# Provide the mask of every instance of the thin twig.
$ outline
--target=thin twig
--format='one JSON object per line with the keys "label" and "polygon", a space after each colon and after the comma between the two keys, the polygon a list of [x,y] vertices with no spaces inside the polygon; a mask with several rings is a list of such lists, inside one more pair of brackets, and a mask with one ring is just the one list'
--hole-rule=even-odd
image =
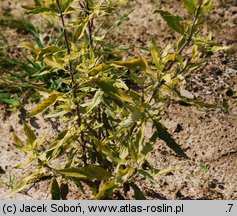
{"label": "thin twig", "polygon": [[[200,4],[196,11],[195,16],[192,23],[190,31],[189,36],[183,45],[178,52],[178,55],[181,55],[183,51],[186,47],[187,46],[189,45],[192,39],[194,32],[195,25],[198,19],[199,14],[201,9],[202,3],[200,3]],[[149,103],[151,102],[153,98],[157,93],[161,87],[165,84],[165,82],[163,79],[157,86],[154,91],[149,101]],[[172,61],[167,68],[164,69],[167,71],[169,71],[173,65],[174,65],[175,61]],[[185,70],[187,69],[187,65],[189,66],[189,64],[186,65]],[[181,70],[184,71],[184,70],[185,69]],[[189,62],[190,64],[190,61]]]}
{"label": "thin twig", "polygon": [[[195,16],[192,23],[189,35],[187,39],[183,45],[179,50],[177,54],[180,55],[181,55],[183,51],[190,43],[192,39],[194,32],[195,25],[198,19],[199,13],[202,5],[201,3],[196,11]],[[175,62],[176,61],[172,61],[166,70],[169,71]]]}
{"label": "thin twig", "polygon": [[[79,119],[80,115],[80,111],[79,104],[77,102],[77,92],[75,86],[75,77],[74,79],[75,73],[75,68],[73,66],[71,61],[69,59],[69,64],[71,80],[71,87],[73,92],[73,96],[76,104],[76,109],[78,117],[78,126],[80,126],[80,122]],[[64,17],[59,0],[56,0],[59,11],[59,15],[61,19],[63,32],[64,36],[65,45],[66,45],[68,55],[72,54],[71,53],[71,51],[67,34],[65,22]]]}
{"label": "thin twig", "polygon": [[[77,124],[78,128],[80,128],[81,124],[80,106],[78,101],[77,100],[77,87],[75,87],[79,84],[78,81],[76,86],[75,83],[75,68],[74,68],[71,60],[69,60],[69,65],[71,81],[71,87],[73,94],[74,101],[76,106]],[[59,15],[61,19],[63,32],[64,36],[64,39],[67,50],[67,54],[70,55],[71,53],[71,51],[67,34],[65,22],[64,17],[61,6],[59,0],[56,0],[57,5],[59,10]],[[84,139],[84,135],[82,131],[81,134],[81,144],[83,157],[83,161],[85,165],[87,164],[86,149],[86,143]],[[80,143],[79,140],[78,142]]]}
{"label": "thin twig", "polygon": [[[93,48],[93,38],[92,34],[93,22],[93,17],[92,19],[88,21],[87,29],[88,33],[89,43],[90,43],[90,47]],[[82,2],[84,3],[80,2],[79,3],[83,10],[84,8],[85,10],[86,17],[87,16],[91,15],[90,14],[90,10],[89,5],[86,1]]]}

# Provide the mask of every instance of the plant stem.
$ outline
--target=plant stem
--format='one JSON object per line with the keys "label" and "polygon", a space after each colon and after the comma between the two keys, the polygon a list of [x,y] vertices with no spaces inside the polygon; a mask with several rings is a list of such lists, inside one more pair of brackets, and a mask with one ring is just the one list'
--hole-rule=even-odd
{"label": "plant stem", "polygon": [[191,41],[194,33],[194,29],[196,22],[197,22],[200,11],[202,4],[200,4],[196,11],[195,16],[192,23],[188,39],[187,39],[183,45],[178,52],[179,56],[181,54],[187,45],[189,45],[189,44]]}
{"label": "plant stem", "polygon": [[[180,48],[177,54],[180,55],[181,55],[186,46],[188,46],[190,43],[192,39],[194,32],[195,25],[198,19],[199,14],[201,9],[202,3],[201,3],[197,9],[195,15],[194,20],[193,18],[192,24],[191,26],[189,35],[182,47]],[[155,95],[156,95],[160,88],[161,87],[165,84],[165,82],[163,79],[157,86],[154,91],[149,101],[149,103],[150,103]],[[173,65],[174,65],[175,61],[172,61],[168,66],[168,67],[164,69],[167,71],[169,71]],[[187,69],[187,67],[188,63],[185,68],[181,71],[185,72],[183,71]]]}
{"label": "plant stem", "polygon": [[[187,46],[189,45],[192,39],[194,32],[194,28],[196,23],[198,19],[199,14],[202,4],[200,4],[196,11],[195,16],[192,22],[189,35],[182,47],[180,48],[177,54],[180,55],[181,55],[183,51],[186,47]],[[169,68],[166,68],[167,71],[170,70],[174,63],[174,61],[172,61],[168,67]]]}
{"label": "plant stem", "polygon": [[[88,35],[90,46],[92,49],[93,47],[93,38],[92,33],[93,21],[93,17],[92,19],[88,21],[87,29],[88,31]],[[90,15],[90,11],[89,4],[88,5],[87,1],[82,2],[84,3],[80,2],[79,3],[82,9],[83,9],[87,12],[85,12],[86,16],[89,16]]]}
{"label": "plant stem", "polygon": [[[81,124],[80,121],[80,109],[79,105],[77,101],[77,89],[75,87],[75,68],[73,66],[71,61],[69,59],[69,65],[71,80],[71,88],[73,92],[73,96],[76,104],[76,110],[78,118],[77,123],[78,121],[78,123],[79,128]],[[59,11],[59,15],[61,19],[63,32],[65,44],[67,49],[67,54],[70,55],[71,53],[71,51],[67,34],[65,23],[64,16],[62,12],[61,6],[59,0],[56,0]]]}
{"label": "plant stem", "polygon": [[[71,60],[69,60],[69,65],[71,81],[71,87],[73,94],[73,98],[76,106],[77,124],[78,128],[80,128],[81,124],[80,106],[78,101],[77,100],[77,88],[75,84],[75,68],[74,68]],[[67,34],[65,22],[64,17],[61,6],[59,0],[56,0],[57,5],[59,10],[59,15],[62,23],[62,27],[64,38],[65,43],[67,50],[67,54],[70,55],[71,53],[70,45],[69,44],[69,40]],[[86,145],[83,132],[81,132],[81,144],[84,164],[86,165],[87,164],[86,149]],[[78,82],[77,84],[79,84]]]}

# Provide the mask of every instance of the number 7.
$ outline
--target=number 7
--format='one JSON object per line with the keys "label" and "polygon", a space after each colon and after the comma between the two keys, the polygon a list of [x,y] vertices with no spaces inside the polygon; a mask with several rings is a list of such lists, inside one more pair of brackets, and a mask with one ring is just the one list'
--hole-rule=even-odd
{"label": "number 7", "polygon": [[228,204],[229,208],[229,211],[230,213],[233,206],[233,204]]}

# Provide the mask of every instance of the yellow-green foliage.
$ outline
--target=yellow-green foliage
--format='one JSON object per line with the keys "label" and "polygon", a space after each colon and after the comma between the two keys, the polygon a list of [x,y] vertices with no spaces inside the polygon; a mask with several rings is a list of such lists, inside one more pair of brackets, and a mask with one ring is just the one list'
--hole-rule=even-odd
{"label": "yellow-green foliage", "polygon": [[[187,155],[175,141],[160,120],[160,114],[170,99],[181,100],[190,104],[213,109],[213,105],[183,97],[179,92],[178,85],[190,71],[204,64],[206,54],[217,50],[215,43],[208,38],[199,37],[200,28],[205,14],[213,8],[212,1],[182,0],[190,15],[188,20],[163,10],[154,10],[155,13],[159,13],[167,23],[178,35],[177,43],[173,45],[169,44],[162,50],[153,38],[150,51],[151,57],[138,58],[134,56],[124,62],[113,55],[108,58],[106,51],[102,52],[104,44],[100,42],[105,36],[93,31],[93,22],[96,18],[113,12],[120,5],[122,1],[88,0],[81,1],[69,0],[50,0],[44,1],[34,0],[34,4],[22,6],[31,14],[42,14],[52,16],[60,25],[64,43],[57,46],[49,46],[42,48],[29,42],[21,44],[30,50],[36,62],[41,62],[45,66],[37,74],[52,74],[61,70],[61,82],[68,86],[69,90],[65,92],[50,91],[36,86],[35,88],[46,95],[45,99],[31,111],[29,117],[41,114],[54,104],[55,110],[47,116],[56,117],[62,117],[67,122],[68,128],[57,135],[48,146],[44,144],[44,140],[36,138],[29,126],[25,124],[27,143],[22,142],[15,134],[14,139],[15,146],[24,151],[29,157],[29,163],[37,160],[38,166],[35,172],[21,181],[15,188],[15,192],[23,189],[26,185],[42,175],[51,174],[52,178],[51,188],[52,198],[60,199],[60,185],[67,185],[67,181],[74,181],[81,189],[82,183],[88,184],[93,192],[95,199],[100,199],[108,196],[122,186],[132,189],[137,199],[145,199],[136,182],[137,176],[142,176],[156,184],[156,176],[171,170],[160,170],[151,166],[147,160],[147,156],[152,150],[158,138],[162,140],[179,156],[188,159]],[[54,166],[52,162],[65,154],[65,163],[62,167]],[[152,132],[150,136],[146,134],[148,125],[152,125]],[[192,53],[188,56],[183,54],[186,49],[191,49]],[[57,182],[56,177],[62,176],[61,182]],[[44,145],[46,149],[42,150],[41,145]],[[66,197],[64,192],[62,199]]]}

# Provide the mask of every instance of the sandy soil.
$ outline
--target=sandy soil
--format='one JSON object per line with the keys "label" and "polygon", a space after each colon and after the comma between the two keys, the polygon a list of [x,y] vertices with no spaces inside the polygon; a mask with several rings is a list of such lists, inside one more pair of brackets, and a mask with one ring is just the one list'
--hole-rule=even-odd
{"label": "sandy soil", "polygon": [[[233,1],[227,1],[226,7],[217,7],[208,17],[206,31],[211,30],[216,41],[223,45],[232,45],[231,49],[214,55],[204,68],[193,72],[194,78],[183,86],[184,90],[195,97],[202,99],[208,102],[214,102],[220,106],[227,101],[230,111],[224,112],[220,109],[213,111],[205,111],[195,107],[183,106],[176,104],[171,104],[162,120],[179,144],[186,150],[190,160],[180,160],[162,142],[158,142],[150,157],[150,162],[160,168],[172,167],[172,174],[158,177],[158,184],[154,186],[141,179],[140,184],[149,199],[237,199],[237,113],[236,98],[229,95],[230,90],[237,95],[237,20],[237,7]],[[0,114],[0,199],[50,199],[47,188],[49,184],[49,180],[37,183],[23,192],[15,195],[9,195],[11,182],[9,177],[13,178],[13,184],[22,176],[29,172],[28,169],[18,170],[13,168],[18,164],[25,161],[25,156],[11,145],[12,141],[12,131],[22,134],[22,121],[25,115],[24,109],[19,110],[7,116],[2,104]],[[157,14],[151,14],[154,8],[165,8],[177,13],[183,13],[178,0],[162,1],[138,0],[129,2],[130,7],[134,9],[129,16],[129,19],[109,37],[115,42],[137,46],[148,46],[151,35],[163,46],[167,41],[175,39],[175,35],[167,27]],[[49,138],[56,130],[60,130],[60,126],[55,122],[49,122],[40,117],[30,123],[40,135],[45,135]],[[24,13],[18,8],[23,1],[11,1],[5,0],[0,2],[0,10],[4,11],[8,9],[10,14],[17,17]],[[27,37],[11,29],[5,30],[3,34],[7,32],[10,36],[5,35],[12,45],[9,50],[15,54],[17,41]],[[69,199],[89,199],[90,193],[83,194],[80,192],[70,191]],[[110,18],[111,22],[122,14],[123,11]],[[138,55],[143,55],[136,47],[134,52]],[[33,105],[25,105],[26,110],[31,110]]]}

